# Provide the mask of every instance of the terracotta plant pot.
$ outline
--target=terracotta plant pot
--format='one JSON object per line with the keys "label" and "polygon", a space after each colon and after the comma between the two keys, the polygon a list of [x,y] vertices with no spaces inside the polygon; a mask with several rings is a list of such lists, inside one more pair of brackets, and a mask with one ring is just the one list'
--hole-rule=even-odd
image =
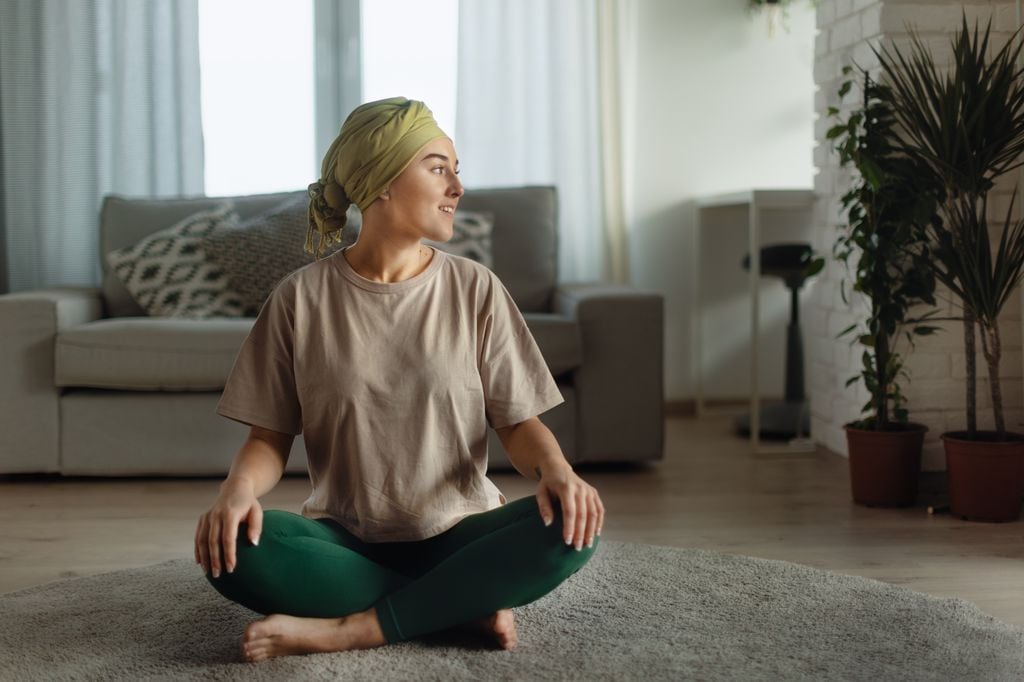
{"label": "terracotta plant pot", "polygon": [[891,431],[875,431],[859,429],[849,425],[844,426],[847,437],[852,498],[856,504],[874,507],[905,507],[914,505],[917,497],[923,439],[928,427],[924,425],[911,422],[904,429]]}
{"label": "terracotta plant pot", "polygon": [[995,432],[978,431],[978,440],[967,440],[967,431],[942,433],[946,459],[951,513],[967,520],[982,521],[1013,521],[1020,518],[1022,487],[1024,479],[1024,435],[1007,432],[1009,441],[995,442]]}

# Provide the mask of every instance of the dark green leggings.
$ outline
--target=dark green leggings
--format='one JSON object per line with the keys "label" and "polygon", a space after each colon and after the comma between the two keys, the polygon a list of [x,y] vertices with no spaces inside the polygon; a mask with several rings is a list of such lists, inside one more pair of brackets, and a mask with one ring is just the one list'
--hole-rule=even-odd
{"label": "dark green leggings", "polygon": [[492,510],[467,516],[450,529],[434,537],[412,542],[364,543],[331,518],[309,519],[284,510],[265,509],[259,546],[250,545],[245,521],[239,526],[235,572],[206,578],[223,596],[263,615],[277,613],[308,617],[339,617],[374,607],[388,643],[402,641],[487,616],[497,610],[525,605],[547,594],[581,568],[596,551],[599,539],[577,551],[564,543],[562,512],[558,500],[553,498],[554,520],[550,527],[543,524],[535,495],[516,500]]}

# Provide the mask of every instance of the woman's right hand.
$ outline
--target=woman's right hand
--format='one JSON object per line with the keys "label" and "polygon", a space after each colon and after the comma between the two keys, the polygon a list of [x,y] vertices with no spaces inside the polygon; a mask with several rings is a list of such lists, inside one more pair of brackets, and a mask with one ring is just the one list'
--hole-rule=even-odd
{"label": "woman's right hand", "polygon": [[214,578],[219,577],[222,568],[232,573],[236,565],[235,553],[238,529],[242,521],[247,521],[249,541],[257,546],[262,526],[263,511],[250,482],[227,479],[222,485],[220,494],[209,511],[200,516],[195,536],[195,557],[206,573],[212,572]]}

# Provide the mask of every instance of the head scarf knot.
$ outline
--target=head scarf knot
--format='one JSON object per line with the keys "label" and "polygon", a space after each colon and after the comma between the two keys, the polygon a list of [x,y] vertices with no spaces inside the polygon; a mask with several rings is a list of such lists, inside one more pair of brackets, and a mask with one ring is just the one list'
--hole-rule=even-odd
{"label": "head scarf knot", "polygon": [[[351,112],[343,124],[339,136],[332,142],[321,163],[321,178],[307,187],[310,200],[308,213],[309,219],[305,250],[319,259],[327,246],[340,241],[349,205],[355,203],[362,212],[371,205],[396,177],[400,175],[423,147],[432,140],[447,136],[438,126],[431,112],[423,102],[395,97],[362,104]],[[319,243],[314,250],[313,231],[320,233]]]}

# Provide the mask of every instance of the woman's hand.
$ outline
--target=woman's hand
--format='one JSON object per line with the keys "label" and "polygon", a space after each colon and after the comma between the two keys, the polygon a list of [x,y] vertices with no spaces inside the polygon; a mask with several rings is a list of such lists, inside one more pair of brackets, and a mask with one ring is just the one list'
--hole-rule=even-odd
{"label": "woman's hand", "polygon": [[214,579],[218,577],[223,566],[230,574],[236,566],[236,544],[238,527],[242,521],[247,521],[249,540],[257,546],[262,525],[263,510],[254,493],[251,482],[227,479],[221,488],[221,492],[211,509],[200,516],[195,537],[195,558],[207,574],[212,570]]}
{"label": "woman's hand", "polygon": [[537,493],[539,510],[546,525],[550,525],[555,517],[551,498],[552,494],[560,502],[563,513],[564,538],[567,545],[575,545],[575,550],[581,550],[584,543],[591,548],[595,534],[599,536],[603,525],[604,515],[604,507],[597,490],[582,479],[569,466],[554,472],[542,472]]}

